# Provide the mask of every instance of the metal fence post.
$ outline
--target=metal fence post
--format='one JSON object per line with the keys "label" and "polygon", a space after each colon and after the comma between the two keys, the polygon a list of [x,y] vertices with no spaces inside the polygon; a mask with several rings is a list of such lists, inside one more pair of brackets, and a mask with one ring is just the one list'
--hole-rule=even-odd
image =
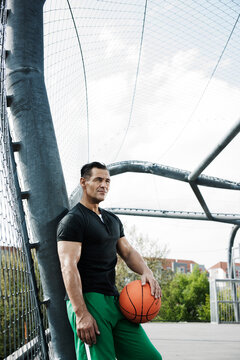
{"label": "metal fence post", "polygon": [[219,323],[219,311],[218,302],[217,287],[217,282],[215,278],[214,283],[214,287],[215,297],[215,301],[216,317],[216,321],[218,325]]}
{"label": "metal fence post", "polygon": [[[234,259],[233,260],[232,251],[233,247],[235,238],[238,230],[239,230],[239,226],[237,225],[236,225],[232,228],[232,230],[229,241],[228,254],[228,278],[230,279],[234,279],[235,276],[234,271],[233,263]],[[239,317],[240,319],[239,312],[239,307],[236,301],[237,301],[237,292],[236,285],[233,281],[233,283],[231,283],[231,290],[233,302],[234,312],[236,322],[239,322]]]}

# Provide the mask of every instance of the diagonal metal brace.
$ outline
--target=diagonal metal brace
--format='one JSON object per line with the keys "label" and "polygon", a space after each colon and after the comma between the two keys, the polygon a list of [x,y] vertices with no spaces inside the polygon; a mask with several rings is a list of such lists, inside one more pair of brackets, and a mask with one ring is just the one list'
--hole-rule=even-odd
{"label": "diagonal metal brace", "polygon": [[191,182],[189,183],[200,204],[209,220],[212,220],[213,218],[211,213],[198,187],[194,182]]}

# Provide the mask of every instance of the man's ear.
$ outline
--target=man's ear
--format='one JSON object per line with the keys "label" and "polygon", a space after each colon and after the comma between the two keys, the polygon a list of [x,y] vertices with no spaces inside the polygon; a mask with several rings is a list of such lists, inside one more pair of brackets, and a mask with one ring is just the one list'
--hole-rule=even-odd
{"label": "man's ear", "polygon": [[86,179],[83,177],[81,177],[80,180],[80,184],[84,189],[85,185]]}

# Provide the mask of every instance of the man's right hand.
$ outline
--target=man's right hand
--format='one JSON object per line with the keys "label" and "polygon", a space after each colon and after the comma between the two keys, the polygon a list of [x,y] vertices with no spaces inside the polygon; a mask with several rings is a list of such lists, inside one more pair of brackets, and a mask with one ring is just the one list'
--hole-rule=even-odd
{"label": "man's right hand", "polygon": [[94,344],[96,344],[96,334],[100,336],[100,334],[96,321],[88,311],[84,311],[81,316],[76,316],[76,328],[78,337],[82,340],[82,341],[90,346]]}

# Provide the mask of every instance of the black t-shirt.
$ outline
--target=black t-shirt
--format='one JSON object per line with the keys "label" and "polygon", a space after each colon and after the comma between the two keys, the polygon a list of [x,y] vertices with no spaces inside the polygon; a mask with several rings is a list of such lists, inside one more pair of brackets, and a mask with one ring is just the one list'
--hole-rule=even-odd
{"label": "black t-shirt", "polygon": [[80,203],[74,206],[63,219],[59,222],[57,233],[57,241],[65,241],[82,242],[82,247],[81,256],[78,264],[78,268],[81,277],[83,293],[88,292],[96,292],[108,295],[116,296],[118,293],[115,283],[115,268],[117,261],[117,254],[116,247],[118,239],[124,236],[123,226],[118,217],[112,213],[100,208],[102,219],[97,214]]}

